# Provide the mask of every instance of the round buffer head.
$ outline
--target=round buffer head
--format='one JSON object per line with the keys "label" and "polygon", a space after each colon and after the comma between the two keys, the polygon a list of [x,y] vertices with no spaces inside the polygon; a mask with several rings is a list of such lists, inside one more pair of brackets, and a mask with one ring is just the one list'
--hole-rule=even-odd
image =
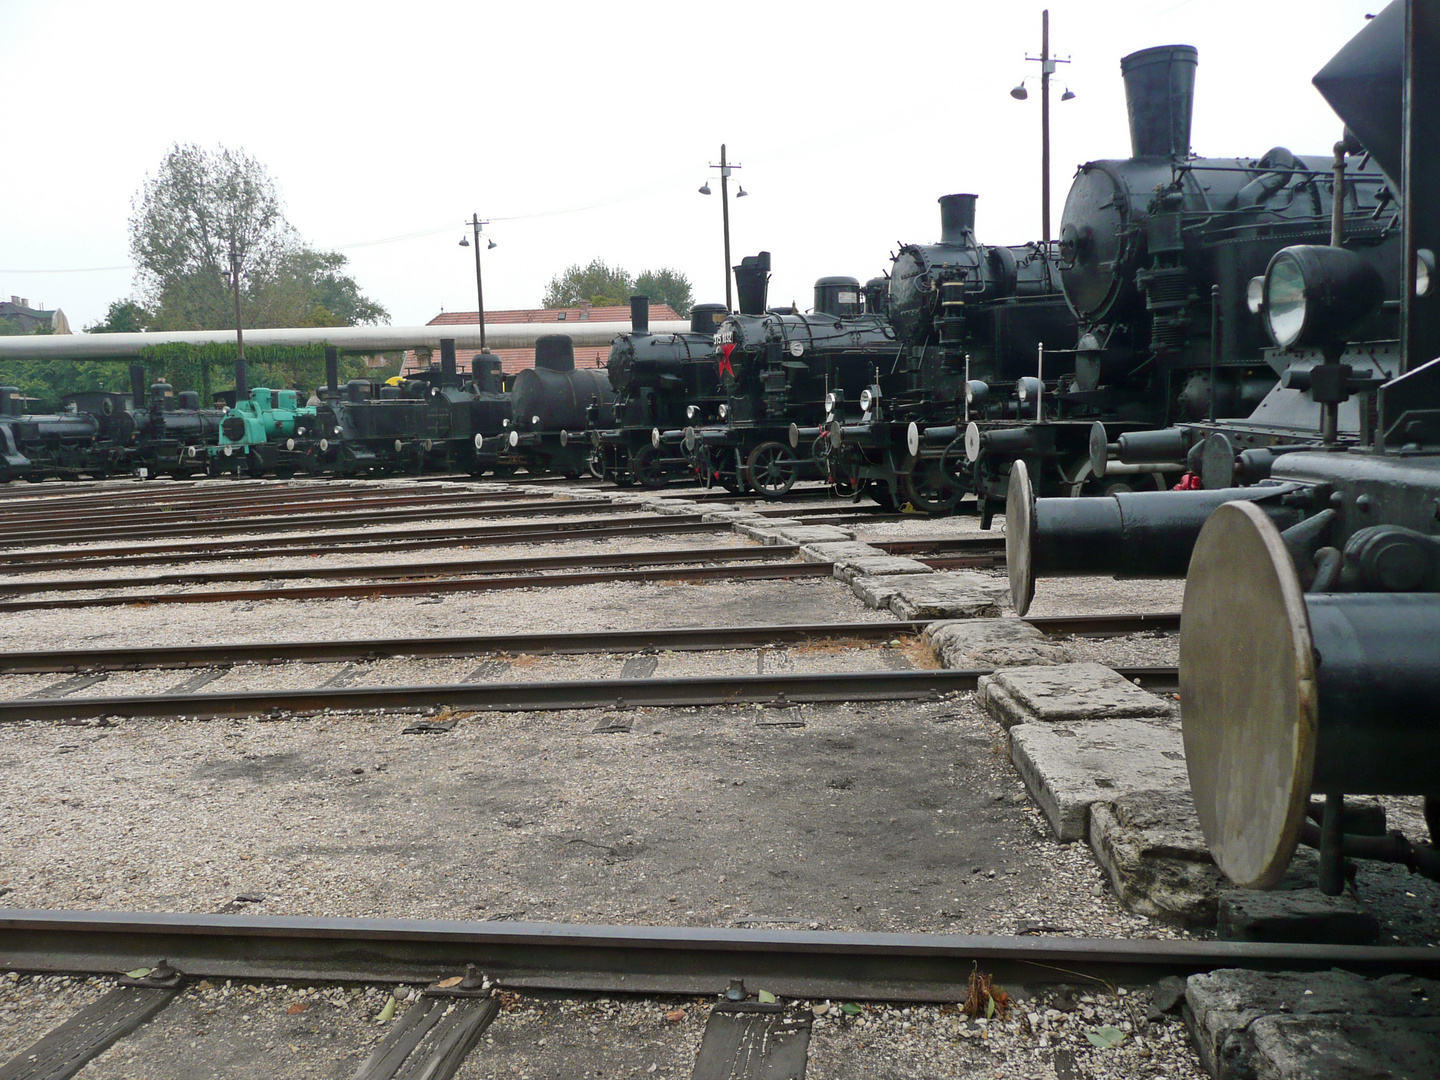
{"label": "round buffer head", "polygon": [[1035,494],[1028,475],[1028,468],[1023,460],[1015,460],[1010,471],[1005,511],[1006,527],[1005,543],[1007,565],[1012,601],[1018,615],[1024,616],[1033,600],[1035,584],[1033,570],[1033,530],[1035,518]]}
{"label": "round buffer head", "polygon": [[1180,680],[1183,738],[1193,799],[1208,846],[1223,874],[1242,887],[1267,888],[1279,882],[1293,857],[1307,809],[1314,766],[1317,728],[1316,671],[1309,620],[1299,579],[1276,526],[1252,502],[1232,502],[1214,511],[1198,537],[1186,581],[1180,638]]}

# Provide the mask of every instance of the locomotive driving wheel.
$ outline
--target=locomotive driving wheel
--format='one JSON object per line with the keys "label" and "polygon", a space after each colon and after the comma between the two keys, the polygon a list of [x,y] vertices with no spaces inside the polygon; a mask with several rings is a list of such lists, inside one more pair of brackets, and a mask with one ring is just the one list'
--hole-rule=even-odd
{"label": "locomotive driving wheel", "polygon": [[951,513],[964,493],[962,487],[945,471],[940,460],[930,461],[912,461],[911,467],[899,475],[901,497],[917,510],[931,514],[942,515]]}
{"label": "locomotive driving wheel", "polygon": [[631,452],[629,456],[630,474],[641,486],[650,489],[664,488],[668,481],[667,471],[659,459],[658,451],[652,445],[645,445]]}
{"label": "locomotive driving wheel", "polygon": [[766,499],[777,499],[782,497],[793,487],[798,471],[798,463],[790,447],[775,441],[763,442],[751,452],[746,461],[744,479]]}

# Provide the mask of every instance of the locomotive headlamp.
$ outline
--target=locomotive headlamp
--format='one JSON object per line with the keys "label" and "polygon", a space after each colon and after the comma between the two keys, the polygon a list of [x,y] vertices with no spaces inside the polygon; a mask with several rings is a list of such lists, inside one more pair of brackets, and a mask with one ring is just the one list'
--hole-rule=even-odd
{"label": "locomotive headlamp", "polygon": [[700,411],[698,406],[691,404],[686,407],[686,418],[693,421],[699,417]]}
{"label": "locomotive headlamp", "polygon": [[1016,389],[1018,400],[1023,403],[1040,394],[1043,390],[1043,385],[1039,379],[1032,377],[1025,377],[1017,380]]}
{"label": "locomotive headlamp", "polygon": [[859,401],[862,411],[868,412],[870,410],[874,397],[870,389],[867,388],[861,392]]}
{"label": "locomotive headlamp", "polygon": [[989,391],[988,384],[980,380],[969,380],[965,386],[965,399],[968,404],[982,404],[988,399]]}
{"label": "locomotive headlamp", "polygon": [[1383,283],[1377,270],[1354,252],[1338,247],[1303,245],[1283,249],[1272,258],[1264,276],[1262,313],[1268,332],[1278,347],[1303,346],[1333,347],[1343,345],[1349,335],[1376,312],[1383,300]]}
{"label": "locomotive headlamp", "polygon": [[537,415],[532,415],[531,420],[532,426],[538,427],[540,424],[540,417]]}
{"label": "locomotive headlamp", "polygon": [[333,427],[332,433],[337,436],[341,435],[342,431],[341,427],[337,425]]}
{"label": "locomotive headlamp", "polygon": [[1264,305],[1264,283],[1265,279],[1263,274],[1250,279],[1246,292],[1246,301],[1249,311],[1253,314],[1259,315]]}
{"label": "locomotive headlamp", "polygon": [[728,419],[730,411],[728,404],[720,404],[717,409],[718,416],[722,420]]}
{"label": "locomotive headlamp", "polygon": [[831,412],[835,411],[839,403],[839,396],[834,391],[826,394],[824,401],[826,409]]}
{"label": "locomotive headlamp", "polygon": [[1431,288],[1431,282],[1435,269],[1435,256],[1433,251],[1424,248],[1417,250],[1416,261],[1415,295],[1419,297],[1428,295]]}

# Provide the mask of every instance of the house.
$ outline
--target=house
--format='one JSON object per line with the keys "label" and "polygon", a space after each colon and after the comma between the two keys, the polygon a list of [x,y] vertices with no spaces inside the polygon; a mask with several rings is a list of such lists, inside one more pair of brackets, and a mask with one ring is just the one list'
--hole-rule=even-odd
{"label": "house", "polygon": [[[555,324],[555,333],[564,333],[566,326],[584,322],[629,323],[630,311],[628,305],[593,307],[586,302],[574,307],[549,309],[487,310],[484,321],[487,328],[504,324],[533,323]],[[531,348],[492,349],[500,359],[503,373],[510,375],[534,366],[535,350]],[[575,353],[577,367],[603,366],[608,358],[609,345],[599,346],[576,346]],[[443,312],[430,320],[427,325],[467,325],[473,327],[478,324],[478,312]],[[406,354],[401,373],[409,374],[425,369],[433,359],[412,351]],[[652,321],[675,320],[682,318],[666,304],[651,302],[650,315]],[[466,372],[478,350],[457,349],[457,368]]]}
{"label": "house", "polygon": [[67,334],[71,333],[68,321],[60,309],[45,309],[42,301],[37,307],[32,308],[28,299],[12,295],[8,302],[0,301],[0,319],[6,320],[19,327],[21,333],[28,334],[38,332],[46,332],[58,334]]}

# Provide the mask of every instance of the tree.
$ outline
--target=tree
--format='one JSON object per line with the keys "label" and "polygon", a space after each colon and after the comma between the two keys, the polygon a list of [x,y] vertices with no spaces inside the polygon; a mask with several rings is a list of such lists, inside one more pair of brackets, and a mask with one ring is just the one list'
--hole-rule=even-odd
{"label": "tree", "polygon": [[242,324],[251,327],[355,325],[389,320],[386,308],[364,297],[354,279],[343,273],[347,257],[337,252],[317,251],[304,244],[283,216],[277,189],[261,164],[243,152],[221,148],[212,152],[191,144],[175,144],[167,153],[155,178],[148,179],[135,199],[129,224],[131,251],[137,263],[141,298],[150,309],[149,330],[216,329],[234,326],[233,296],[228,280],[233,255],[241,274]]}
{"label": "tree", "polygon": [[667,267],[641,273],[635,280],[633,288],[634,294],[647,296],[653,303],[665,303],[682,318],[688,317],[693,303],[691,283],[684,274]]}
{"label": "tree", "polygon": [[550,280],[541,305],[547,308],[568,307],[587,302],[594,306],[613,306],[627,304],[633,281],[628,272],[619,267],[610,268],[603,260],[596,258],[587,266],[573,265],[562,274]]}
{"label": "tree", "polygon": [[570,307],[587,301],[594,306],[619,306],[627,304],[631,295],[646,295],[652,302],[668,304],[683,317],[688,315],[692,303],[691,286],[686,276],[669,268],[644,272],[634,279],[621,267],[611,267],[597,257],[588,266],[572,265],[562,274],[552,279],[542,300],[542,306],[548,308]]}
{"label": "tree", "polygon": [[123,299],[111,302],[104,318],[97,323],[84,328],[84,333],[116,333],[145,332],[154,316],[141,305],[132,299]]}

